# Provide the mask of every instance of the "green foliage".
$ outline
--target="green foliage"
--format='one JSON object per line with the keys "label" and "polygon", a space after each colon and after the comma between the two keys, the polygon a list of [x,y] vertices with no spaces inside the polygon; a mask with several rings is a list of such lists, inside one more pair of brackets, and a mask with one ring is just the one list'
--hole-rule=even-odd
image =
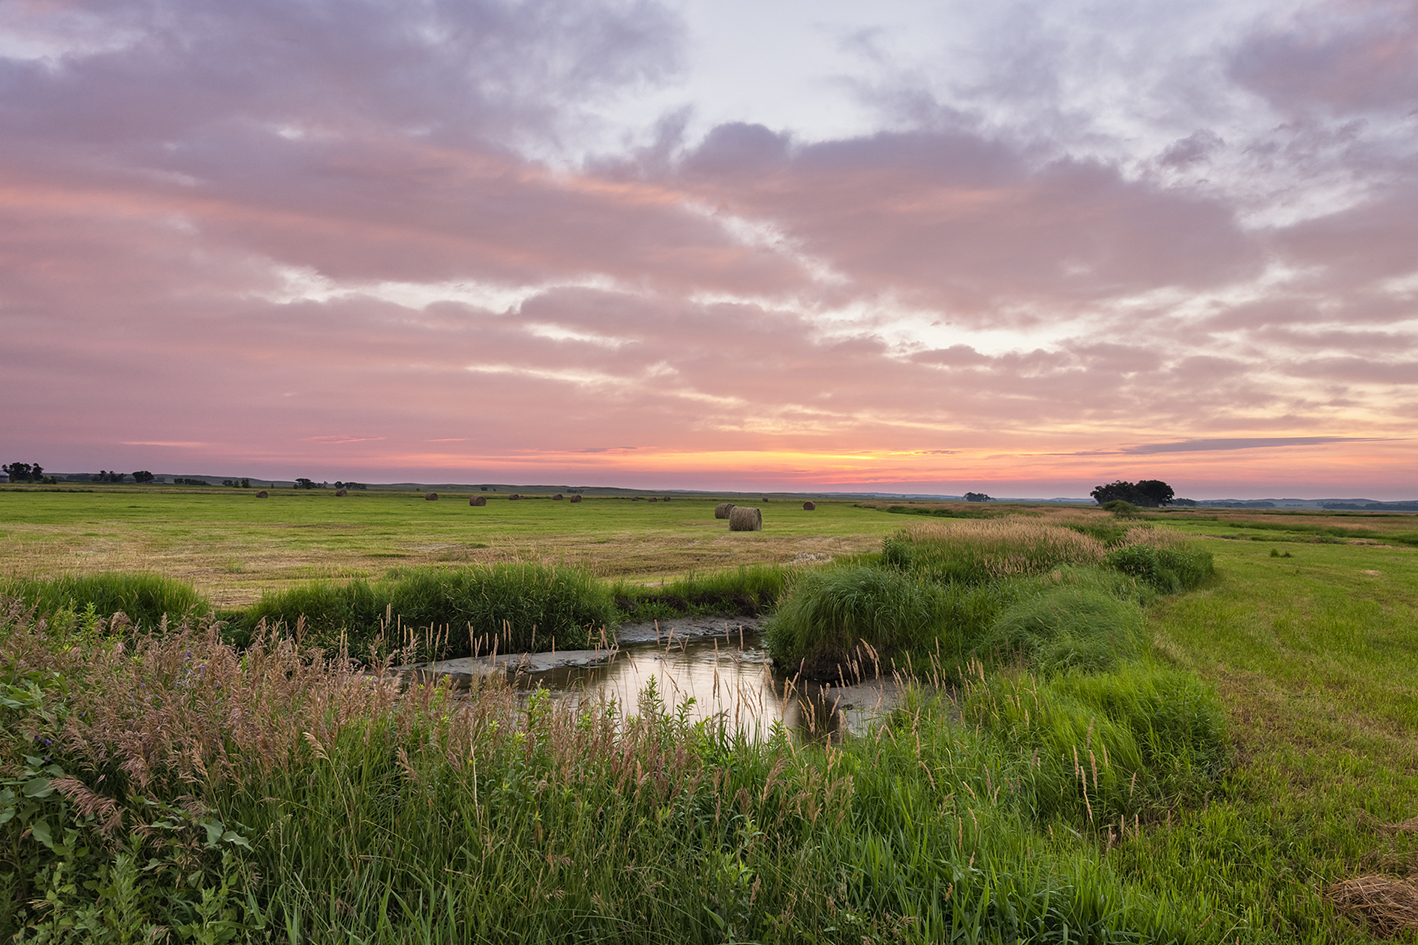
{"label": "green foliage", "polygon": [[1172,502],[1175,494],[1171,486],[1161,480],[1141,480],[1135,483],[1121,480],[1117,480],[1111,483],[1098,486],[1089,493],[1099,504],[1104,506],[1111,501],[1122,500],[1137,506],[1156,507],[1165,506]]}
{"label": "green foliage", "polygon": [[40,614],[70,620],[87,609],[104,619],[122,612],[135,627],[151,631],[158,629],[165,619],[175,623],[192,616],[210,613],[210,603],[189,584],[174,579],[147,573],[106,573],[94,575],[72,575],[49,580],[10,579],[0,583],[0,597],[17,597]]}
{"label": "green foliage", "polygon": [[766,613],[776,604],[798,572],[795,568],[772,565],[755,565],[705,574],[692,573],[680,579],[658,585],[637,584],[626,581],[616,582],[610,589],[619,610],[625,618],[640,621],[681,616],[718,615],[737,615],[748,616]]}
{"label": "green foliage", "polygon": [[801,668],[808,676],[835,677],[837,664],[856,657],[861,662],[859,646],[866,643],[878,655],[888,656],[902,650],[914,654],[924,668],[934,658],[942,670],[949,670],[969,652],[994,621],[1007,594],[995,585],[937,585],[894,570],[857,565],[807,573],[794,583],[765,628],[765,643],[776,664],[792,672]]}
{"label": "green foliage", "polygon": [[1101,508],[1105,511],[1110,512],[1121,518],[1133,518],[1138,516],[1139,511],[1138,506],[1124,499],[1112,499],[1101,504]]}
{"label": "green foliage", "polygon": [[225,824],[192,797],[163,800],[123,790],[121,777],[109,779],[108,794],[100,793],[76,775],[83,765],[63,752],[61,727],[69,715],[69,687],[60,674],[35,670],[17,673],[13,667],[0,683],[0,786],[0,936],[9,941],[122,943],[151,941],[164,928],[174,929],[182,942],[232,942],[242,930],[259,931],[265,926],[260,916],[252,915],[244,892],[245,876],[233,851],[252,849],[243,829]]}
{"label": "green foliage", "polygon": [[268,627],[283,626],[307,643],[335,651],[343,643],[354,657],[377,656],[413,644],[424,655],[451,658],[499,652],[587,649],[615,627],[617,616],[608,588],[582,569],[524,564],[496,564],[454,568],[400,568],[378,581],[316,582],[278,593],[269,593],[237,619],[240,629],[249,634],[263,620]]}
{"label": "green foliage", "polygon": [[1077,828],[1110,828],[1124,822],[1120,834],[1135,830],[1134,818],[1151,820],[1210,789],[1229,763],[1224,714],[1213,691],[1189,674],[1134,662],[1107,674],[1066,673],[1045,679],[1031,674],[993,676],[967,687],[961,702],[961,715],[1002,742],[1011,761],[1011,776],[1017,779],[1014,797],[1020,809],[1039,823],[1058,818]]}
{"label": "green foliage", "polygon": [[934,618],[930,591],[919,579],[892,571],[868,567],[852,567],[805,573],[796,583],[769,622],[764,637],[770,653],[781,666],[796,666],[805,660],[815,664],[845,660],[864,642],[879,650],[919,645],[929,637]]}
{"label": "green foliage", "polygon": [[1145,544],[1138,544],[1115,549],[1104,558],[1106,566],[1144,581],[1162,593],[1174,593],[1197,588],[1214,576],[1215,571],[1212,553],[1194,548],[1165,547],[1161,548]]}
{"label": "green foliage", "polygon": [[1004,610],[980,644],[981,652],[1022,656],[1040,672],[1051,673],[1074,668],[1094,673],[1114,668],[1121,662],[1141,655],[1144,648],[1142,611],[1136,602],[1121,599],[1095,586],[1064,584],[1023,595]]}

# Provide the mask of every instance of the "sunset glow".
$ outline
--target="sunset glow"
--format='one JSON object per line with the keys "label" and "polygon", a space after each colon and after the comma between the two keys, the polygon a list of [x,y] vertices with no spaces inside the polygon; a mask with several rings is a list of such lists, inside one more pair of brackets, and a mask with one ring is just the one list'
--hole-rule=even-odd
{"label": "sunset glow", "polygon": [[1079,496],[1111,478],[1165,478],[1181,496],[1418,497],[1418,11],[1410,1],[1139,4],[1118,11],[1089,4],[785,4],[763,13],[748,5],[606,0],[568,5],[517,0],[336,3],[26,0],[0,6],[0,458],[75,472],[107,468],[321,480],[553,483],[665,488]]}

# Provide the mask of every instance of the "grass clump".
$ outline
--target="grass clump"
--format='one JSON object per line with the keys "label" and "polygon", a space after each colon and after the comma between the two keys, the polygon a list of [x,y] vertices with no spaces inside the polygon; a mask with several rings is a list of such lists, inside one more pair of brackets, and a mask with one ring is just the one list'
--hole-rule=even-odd
{"label": "grass clump", "polygon": [[71,575],[45,580],[11,578],[0,583],[0,596],[19,599],[42,615],[60,619],[86,614],[106,619],[121,612],[134,628],[153,630],[161,626],[165,618],[175,623],[189,617],[207,615],[211,610],[210,602],[189,584],[155,574],[115,572],[91,575]]}
{"label": "grass clump", "polygon": [[981,651],[1021,657],[1041,672],[1051,673],[1069,669],[1098,672],[1115,668],[1122,661],[1138,658],[1144,650],[1143,617],[1141,608],[1135,601],[1122,599],[1093,583],[1050,586],[1033,593],[1024,593],[1002,612],[980,643]]}
{"label": "grass clump", "polygon": [[845,567],[802,574],[765,629],[765,641],[771,655],[781,666],[799,667],[809,677],[835,671],[836,666],[852,657],[863,643],[878,651],[922,644],[929,636],[935,616],[929,588],[912,576],[873,567]]}
{"label": "grass clump", "polygon": [[1215,574],[1213,555],[1208,551],[1186,547],[1160,547],[1150,544],[1133,544],[1110,551],[1104,560],[1106,566],[1143,581],[1162,593],[1174,593],[1199,587]]}
{"label": "grass clump", "polygon": [[905,667],[907,654],[915,657],[924,668],[933,658],[941,668],[953,667],[965,658],[992,624],[1008,595],[996,586],[937,585],[891,569],[868,566],[851,566],[804,573],[791,587],[765,628],[765,643],[777,666],[813,678],[836,678],[841,664],[854,664],[852,675]]}
{"label": "grass clump", "polygon": [[617,582],[611,589],[616,606],[626,620],[645,621],[683,616],[726,615],[751,616],[766,613],[775,605],[797,573],[797,569],[775,565],[747,565],[736,569],[707,573],[692,573],[683,578],[657,586],[636,584],[626,581]]}
{"label": "grass clump", "polygon": [[279,625],[300,636],[301,641],[333,652],[344,645],[354,655],[376,659],[393,650],[416,644],[429,657],[453,658],[499,652],[583,649],[599,643],[618,620],[608,587],[580,568],[527,564],[496,564],[454,568],[396,569],[380,581],[353,580],[345,584],[318,582],[268,595],[239,617],[241,628],[248,637],[262,622],[270,628]]}

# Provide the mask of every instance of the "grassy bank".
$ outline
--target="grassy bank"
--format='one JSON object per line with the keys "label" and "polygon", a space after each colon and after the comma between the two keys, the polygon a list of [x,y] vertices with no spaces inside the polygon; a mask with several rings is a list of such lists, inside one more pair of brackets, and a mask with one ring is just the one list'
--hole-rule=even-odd
{"label": "grassy bank", "polygon": [[[397,689],[353,672],[347,663],[309,660],[288,643],[257,641],[241,656],[201,629],[117,647],[100,631],[82,648],[12,613],[0,634],[4,682],[0,846],[0,935],[25,928],[56,941],[146,940],[157,927],[184,941],[625,941],[629,942],[1198,941],[1199,909],[1144,893],[1102,861],[1103,812],[1147,823],[1173,798],[1174,762],[1120,805],[1105,801],[1127,770],[1150,770],[1148,755],[1125,748],[1137,728],[1100,688],[1043,693],[1059,717],[1121,718],[1073,740],[1053,721],[1051,747],[1112,752],[1102,783],[1037,767],[1021,747],[1033,736],[1010,729],[960,726],[924,697],[871,737],[824,749],[800,748],[783,737],[753,745],[720,726],[690,725],[664,714],[650,694],[632,719],[566,711],[541,697],[520,703],[507,688],[488,686],[461,700],[438,688]],[[983,688],[964,703],[985,720],[1006,692]],[[1046,810],[1033,800],[1057,789],[1078,802]],[[1036,792],[1019,788],[1033,769]]]}
{"label": "grassy bank", "polygon": [[994,520],[920,524],[887,537],[879,561],[806,573],[788,589],[766,630],[769,649],[779,666],[822,680],[858,671],[864,657],[870,657],[873,670],[910,667],[933,661],[948,680],[959,679],[967,662],[1023,662],[1045,673],[1075,668],[1102,672],[1148,652],[1143,629],[1143,606],[1161,593],[1174,593],[1200,586],[1214,574],[1210,552],[1186,544],[1175,532],[1146,526],[1121,529],[1111,546],[1088,532],[1111,524],[1046,523],[1013,516]]}

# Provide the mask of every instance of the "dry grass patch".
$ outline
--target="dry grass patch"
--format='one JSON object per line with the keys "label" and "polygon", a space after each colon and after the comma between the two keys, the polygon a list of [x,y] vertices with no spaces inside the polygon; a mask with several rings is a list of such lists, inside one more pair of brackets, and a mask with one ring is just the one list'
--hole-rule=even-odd
{"label": "dry grass patch", "polygon": [[1374,874],[1361,876],[1329,885],[1324,889],[1324,896],[1338,911],[1367,926],[1371,934],[1380,937],[1393,937],[1403,932],[1418,931],[1418,881]]}

